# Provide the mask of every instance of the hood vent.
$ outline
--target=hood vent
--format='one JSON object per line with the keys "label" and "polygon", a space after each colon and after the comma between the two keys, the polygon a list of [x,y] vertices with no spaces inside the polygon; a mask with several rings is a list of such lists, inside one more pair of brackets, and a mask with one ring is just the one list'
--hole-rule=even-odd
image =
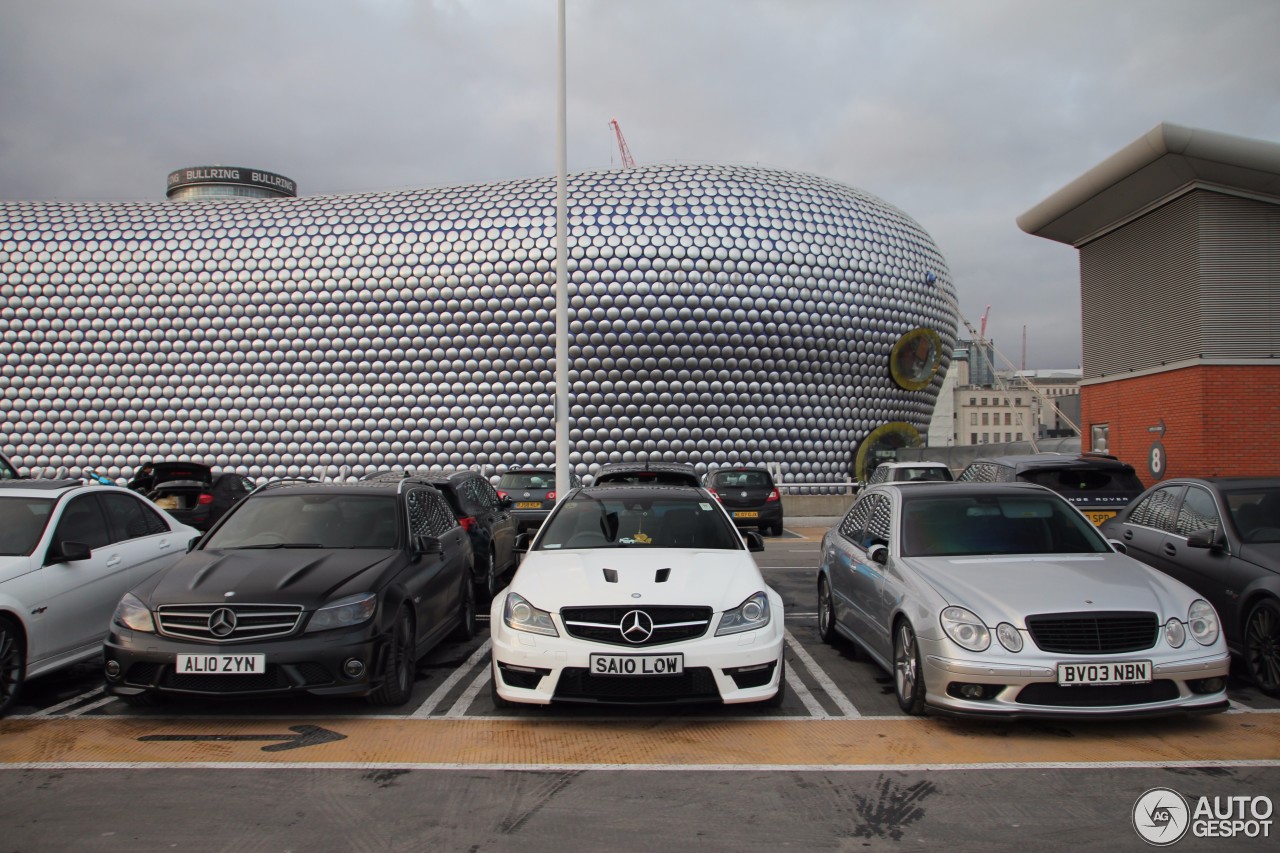
{"label": "hood vent", "polygon": [[618,583],[618,575],[616,570],[605,568],[603,572],[606,582],[611,583]]}
{"label": "hood vent", "polygon": [[656,571],[655,582],[658,583],[664,583],[668,581],[671,570],[670,568],[663,568]]}

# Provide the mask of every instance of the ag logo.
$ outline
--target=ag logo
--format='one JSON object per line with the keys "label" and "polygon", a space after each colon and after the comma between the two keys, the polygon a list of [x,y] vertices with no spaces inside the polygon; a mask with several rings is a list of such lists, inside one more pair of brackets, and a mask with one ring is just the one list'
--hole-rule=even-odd
{"label": "ag logo", "polygon": [[1180,840],[1186,833],[1190,824],[1190,810],[1184,797],[1176,791],[1166,788],[1152,788],[1139,797],[1133,808],[1132,823],[1139,836],[1148,843],[1157,846],[1168,846]]}

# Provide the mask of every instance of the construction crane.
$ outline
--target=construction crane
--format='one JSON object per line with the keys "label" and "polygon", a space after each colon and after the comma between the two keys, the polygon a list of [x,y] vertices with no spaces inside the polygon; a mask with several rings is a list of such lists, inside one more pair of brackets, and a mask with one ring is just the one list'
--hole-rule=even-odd
{"label": "construction crane", "polygon": [[623,168],[635,168],[635,163],[616,117],[609,122],[615,133],[617,144],[620,154]]}

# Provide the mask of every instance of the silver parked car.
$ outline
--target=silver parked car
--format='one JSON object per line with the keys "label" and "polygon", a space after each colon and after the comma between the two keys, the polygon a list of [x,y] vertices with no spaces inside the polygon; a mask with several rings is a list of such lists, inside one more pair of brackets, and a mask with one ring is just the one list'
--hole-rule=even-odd
{"label": "silver parked car", "polygon": [[199,531],[177,522],[146,499],[123,488],[75,481],[6,480],[0,487],[0,716],[13,706],[26,679],[100,655],[113,611],[125,592],[180,558]]}
{"label": "silver parked car", "polygon": [[1185,585],[1117,552],[1081,513],[1055,492],[1034,484],[910,483],[876,485],[864,490],[840,524],[825,535],[818,579],[819,629],[824,641],[844,637],[892,675],[900,707],[912,715],[931,710],[968,716],[1035,717],[1143,716],[1225,710],[1229,656],[1214,607]]}

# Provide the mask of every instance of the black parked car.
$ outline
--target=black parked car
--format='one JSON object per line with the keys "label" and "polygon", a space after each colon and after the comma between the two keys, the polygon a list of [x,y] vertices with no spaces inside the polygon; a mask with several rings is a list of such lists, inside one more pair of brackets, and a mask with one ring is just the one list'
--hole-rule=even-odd
{"label": "black parked car", "polygon": [[1128,554],[1192,587],[1213,605],[1222,621],[1226,640],[1260,690],[1270,696],[1280,696],[1280,478],[1185,478],[1166,480],[1148,489],[1130,507],[1100,527],[1105,536],[1122,544]]}
{"label": "black parked car", "polygon": [[104,650],[107,691],[132,704],[152,704],[166,694],[238,697],[301,693],[366,696],[373,705],[393,706],[409,700],[417,660],[447,637],[470,638],[476,628],[474,588],[470,581],[471,542],[440,492],[424,480],[412,477],[390,482],[329,483],[285,481],[264,486],[242,501],[188,555],[126,594],[114,612]]}
{"label": "black parked car", "polygon": [[254,489],[254,482],[238,473],[226,472],[217,475],[210,466],[200,463],[180,461],[170,462],[144,463],[128,484],[129,488],[144,495],[179,521],[205,532],[238,501]]}
{"label": "black parked car", "polygon": [[[512,513],[517,525],[517,533],[527,529],[538,529],[557,502],[556,483],[556,473],[554,467],[530,467],[516,466],[502,474],[497,485],[498,498],[508,498],[513,502]],[[580,486],[581,482],[575,473],[570,471],[569,478],[571,488]]]}
{"label": "black parked car", "polygon": [[1144,488],[1133,467],[1110,455],[1091,453],[1074,454],[1042,453],[977,459],[970,463],[955,480],[962,482],[1029,482],[1039,484],[1059,493],[1098,526],[1114,516],[1142,492]]}
{"label": "black parked car", "polygon": [[518,557],[514,545],[517,529],[511,510],[511,498],[502,498],[486,478],[477,471],[464,469],[452,472],[419,472],[413,476],[425,478],[441,492],[454,510],[456,518],[470,536],[474,556],[473,575],[478,600],[486,604],[501,587],[500,580],[516,568]]}
{"label": "black parked car", "polygon": [[22,479],[21,475],[11,463],[9,459],[0,452],[0,480],[9,480]]}
{"label": "black parked car", "polygon": [[593,485],[621,484],[701,486],[700,478],[693,466],[685,463],[663,462],[624,462],[603,464],[594,477]]}
{"label": "black parked car", "polygon": [[766,469],[757,467],[730,467],[716,469],[704,475],[703,484],[720,501],[739,528],[754,527],[773,536],[781,536],[784,526],[784,514],[779,492],[770,474]]}

